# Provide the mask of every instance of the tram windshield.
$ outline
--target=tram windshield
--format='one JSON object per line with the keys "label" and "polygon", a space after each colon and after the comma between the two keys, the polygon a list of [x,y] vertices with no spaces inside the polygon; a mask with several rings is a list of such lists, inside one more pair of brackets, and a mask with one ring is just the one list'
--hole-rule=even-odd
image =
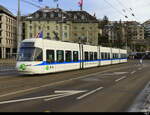
{"label": "tram windshield", "polygon": [[43,59],[43,53],[42,49],[33,47],[21,47],[19,52],[18,61],[42,61]]}

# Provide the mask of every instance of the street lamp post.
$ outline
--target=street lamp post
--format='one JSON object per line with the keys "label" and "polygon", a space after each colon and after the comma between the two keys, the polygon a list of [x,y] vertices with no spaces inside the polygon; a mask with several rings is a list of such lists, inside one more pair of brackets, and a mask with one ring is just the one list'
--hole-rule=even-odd
{"label": "street lamp post", "polygon": [[18,54],[19,50],[21,39],[21,35],[20,37],[21,33],[20,35],[21,30],[20,23],[20,14],[21,16],[20,9],[20,0],[18,0],[18,7],[17,20],[17,52]]}

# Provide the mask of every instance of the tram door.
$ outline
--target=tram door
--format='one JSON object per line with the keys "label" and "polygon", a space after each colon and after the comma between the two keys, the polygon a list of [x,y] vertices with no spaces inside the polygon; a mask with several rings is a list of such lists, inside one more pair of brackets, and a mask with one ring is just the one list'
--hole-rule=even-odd
{"label": "tram door", "polygon": [[80,57],[80,69],[83,69],[84,68],[84,64],[83,59],[84,61],[83,56],[83,44],[79,44]]}

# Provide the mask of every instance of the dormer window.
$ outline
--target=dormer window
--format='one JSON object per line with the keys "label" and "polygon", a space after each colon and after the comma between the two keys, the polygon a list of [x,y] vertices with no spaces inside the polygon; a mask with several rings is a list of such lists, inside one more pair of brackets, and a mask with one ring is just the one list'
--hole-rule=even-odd
{"label": "dormer window", "polygon": [[77,19],[77,15],[74,15],[74,19],[76,20]]}
{"label": "dormer window", "polygon": [[39,18],[39,13],[36,13],[35,17],[38,18]]}
{"label": "dormer window", "polygon": [[43,17],[46,18],[47,14],[45,13],[44,12]]}
{"label": "dormer window", "polygon": [[61,17],[61,13],[58,13],[58,17]]}
{"label": "dormer window", "polygon": [[83,16],[82,14],[81,19],[84,20],[85,18],[84,14]]}
{"label": "dormer window", "polygon": [[51,13],[50,17],[51,15],[51,18],[54,18],[54,13]]}

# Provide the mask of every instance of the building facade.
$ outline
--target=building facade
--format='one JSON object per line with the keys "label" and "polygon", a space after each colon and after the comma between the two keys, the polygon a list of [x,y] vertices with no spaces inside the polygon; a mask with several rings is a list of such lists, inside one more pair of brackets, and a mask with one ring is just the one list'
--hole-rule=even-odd
{"label": "building facade", "polygon": [[150,51],[150,20],[145,21],[143,24],[142,24],[144,28],[144,38],[146,39],[147,43],[147,51]]}
{"label": "building facade", "polygon": [[50,8],[46,7],[41,9],[40,9],[32,14],[28,15],[29,16],[22,17],[23,30],[22,34],[23,38],[24,39],[36,37],[37,34],[42,31],[43,33],[43,38],[48,38],[46,39],[65,41],[70,42],[81,43],[79,42],[86,44],[97,45],[98,35],[99,31],[98,26],[98,21],[96,18],[85,11],[63,11],[62,9],[58,8]]}
{"label": "building facade", "polygon": [[3,59],[8,58],[14,53],[16,53],[17,41],[17,35],[15,34],[17,34],[16,30],[17,32],[16,25],[17,25],[16,18],[12,13],[2,6],[0,6],[0,60],[1,58]]}
{"label": "building facade", "polygon": [[128,21],[124,22],[124,23],[126,27],[126,31],[127,43],[131,51],[136,52],[141,52],[146,51],[146,41],[144,37],[144,27],[139,23],[135,21]]}

